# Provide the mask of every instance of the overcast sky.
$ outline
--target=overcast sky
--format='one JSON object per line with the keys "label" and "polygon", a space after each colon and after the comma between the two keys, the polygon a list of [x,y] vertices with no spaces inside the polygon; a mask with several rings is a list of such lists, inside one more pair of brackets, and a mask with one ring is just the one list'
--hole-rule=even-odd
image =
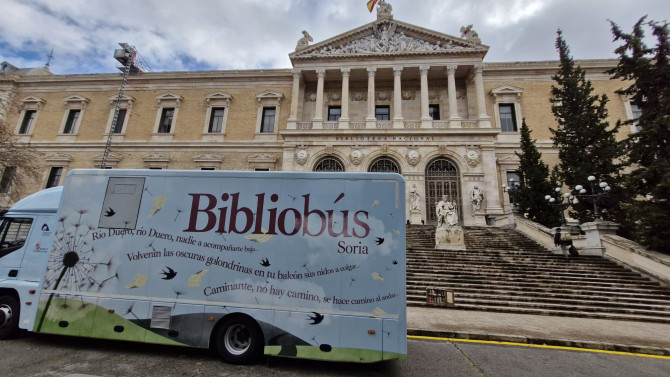
{"label": "overcast sky", "polygon": [[[228,69],[291,68],[288,54],[294,50],[302,30],[308,30],[316,43],[376,20],[376,11],[368,13],[366,0],[18,0],[0,0],[0,61],[7,61],[20,68],[43,67],[52,48],[51,72],[58,74],[117,73],[113,52],[118,46],[117,42],[125,42],[135,46],[146,65],[153,71],[211,70]],[[670,20],[670,2],[666,0],[386,0],[392,6],[395,19],[453,36],[460,37],[460,26],[472,24],[484,44],[490,46],[486,62],[558,60],[554,45],[557,28],[562,29],[575,59],[614,58],[614,47],[608,19],[618,23],[627,33],[638,19],[645,15],[656,21]]]}

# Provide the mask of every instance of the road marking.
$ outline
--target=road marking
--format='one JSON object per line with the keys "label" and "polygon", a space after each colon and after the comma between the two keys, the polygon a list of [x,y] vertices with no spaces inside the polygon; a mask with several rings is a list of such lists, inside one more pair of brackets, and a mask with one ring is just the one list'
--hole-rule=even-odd
{"label": "road marking", "polygon": [[601,350],[563,346],[541,345],[537,344],[517,343],[511,342],[491,341],[453,338],[408,335],[407,339],[414,339],[435,340],[453,342],[476,343],[515,346],[538,348],[542,348],[588,352],[634,356],[670,360],[670,356],[665,356],[645,354],[616,351]]}

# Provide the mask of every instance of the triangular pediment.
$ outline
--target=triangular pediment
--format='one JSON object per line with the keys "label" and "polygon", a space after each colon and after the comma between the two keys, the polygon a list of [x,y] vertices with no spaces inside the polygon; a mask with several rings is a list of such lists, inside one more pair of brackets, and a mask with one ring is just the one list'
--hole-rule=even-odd
{"label": "triangular pediment", "polygon": [[292,61],[305,59],[326,58],[343,58],[356,56],[387,55],[397,55],[472,54],[484,56],[488,50],[488,46],[479,43],[479,39],[464,39],[429,30],[400,21],[389,19],[375,21],[321,42],[311,45],[301,46],[294,52],[288,55]]}

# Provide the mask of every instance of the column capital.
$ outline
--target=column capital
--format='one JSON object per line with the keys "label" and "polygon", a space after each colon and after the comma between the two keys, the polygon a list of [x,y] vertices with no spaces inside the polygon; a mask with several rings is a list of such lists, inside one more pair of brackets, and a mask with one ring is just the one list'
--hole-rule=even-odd
{"label": "column capital", "polygon": [[319,78],[321,78],[325,77],[326,70],[324,69],[326,68],[319,68],[315,70]]}
{"label": "column capital", "polygon": [[420,71],[420,72],[422,75],[426,75],[427,74],[430,67],[429,65],[423,65],[419,67]]}
{"label": "column capital", "polygon": [[479,63],[474,65],[474,71],[479,74],[483,72],[483,69],[485,65],[484,63]]}
{"label": "column capital", "polygon": [[393,74],[396,75],[401,75],[403,68],[402,66],[393,66]]}
{"label": "column capital", "polygon": [[351,72],[351,68],[347,67],[346,68],[342,68],[340,69],[343,77],[349,77]]}
{"label": "column capital", "polygon": [[368,76],[374,76],[376,72],[377,68],[375,67],[367,67],[366,69],[368,73]]}
{"label": "column capital", "polygon": [[455,74],[455,72],[458,66],[457,64],[450,64],[446,65],[445,69],[447,72],[447,74],[451,75]]}
{"label": "column capital", "polygon": [[300,69],[293,69],[292,72],[293,78],[296,79],[300,79],[302,75]]}

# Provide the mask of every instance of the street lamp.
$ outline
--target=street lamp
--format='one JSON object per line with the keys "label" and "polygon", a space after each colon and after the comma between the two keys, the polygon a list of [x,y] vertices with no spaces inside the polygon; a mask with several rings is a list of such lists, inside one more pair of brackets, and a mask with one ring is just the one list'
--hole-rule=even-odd
{"label": "street lamp", "polygon": [[591,189],[591,194],[586,193],[589,192],[581,185],[577,185],[569,192],[561,194],[561,187],[554,188],[557,198],[551,195],[546,195],[545,198],[549,203],[547,204],[560,208],[562,220],[564,225],[566,224],[564,212],[571,205],[579,203],[579,198],[587,202],[591,202],[593,205],[593,210],[595,221],[602,221],[599,208],[599,202],[603,200],[608,194],[611,189],[607,182],[601,181],[597,186],[601,189],[597,191],[595,183],[596,177],[591,174],[587,179],[589,182]]}
{"label": "street lamp", "polygon": [[561,193],[561,188],[557,186],[554,190],[556,197],[548,194],[545,198],[550,206],[554,207],[559,209],[561,217],[562,226],[567,228],[567,221],[565,217],[564,211],[570,206],[574,204],[578,203],[578,200],[571,192]]}
{"label": "street lamp", "polygon": [[593,210],[595,221],[601,221],[603,220],[601,216],[599,206],[599,202],[605,198],[608,194],[611,189],[607,182],[603,181],[599,182],[598,187],[601,189],[598,191],[595,184],[596,176],[590,175],[587,179],[589,182],[591,190],[591,194],[587,194],[587,190],[581,185],[575,186],[575,189],[580,197],[584,200],[593,204]]}

